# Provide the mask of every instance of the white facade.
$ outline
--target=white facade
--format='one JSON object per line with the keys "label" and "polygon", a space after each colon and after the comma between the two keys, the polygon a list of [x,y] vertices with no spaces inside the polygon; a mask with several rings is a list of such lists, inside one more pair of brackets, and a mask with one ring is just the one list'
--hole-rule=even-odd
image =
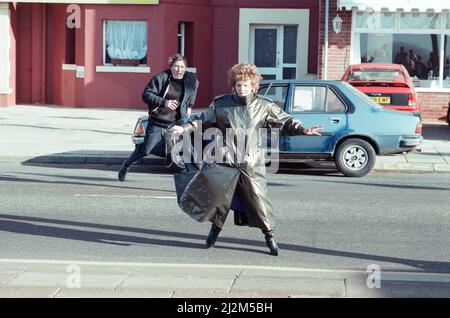
{"label": "white facade", "polygon": [[7,94],[11,93],[10,82],[11,69],[10,52],[11,43],[10,34],[10,15],[9,10],[8,3],[0,3],[0,33],[1,37],[0,44],[0,94]]}

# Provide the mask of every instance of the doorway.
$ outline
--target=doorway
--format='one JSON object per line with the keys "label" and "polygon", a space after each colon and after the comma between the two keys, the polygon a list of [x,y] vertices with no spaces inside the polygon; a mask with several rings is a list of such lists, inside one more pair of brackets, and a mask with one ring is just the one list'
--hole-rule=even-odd
{"label": "doorway", "polygon": [[250,39],[249,44],[250,62],[255,64],[260,71],[264,79],[295,79],[297,76],[298,62],[297,58],[298,54],[297,49],[298,45],[297,41],[298,37],[298,25],[272,25],[252,24],[250,27]]}

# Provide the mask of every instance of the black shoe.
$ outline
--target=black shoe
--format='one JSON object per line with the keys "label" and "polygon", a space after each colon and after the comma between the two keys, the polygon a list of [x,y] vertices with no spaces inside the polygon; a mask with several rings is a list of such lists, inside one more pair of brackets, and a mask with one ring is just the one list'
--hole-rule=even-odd
{"label": "black shoe", "polygon": [[206,242],[206,248],[210,248],[214,246],[218,236],[221,230],[221,228],[213,224],[207,237]]}
{"label": "black shoe", "polygon": [[270,250],[271,255],[278,256],[279,249],[275,240],[273,236],[274,235],[266,235],[265,237],[266,243]]}
{"label": "black shoe", "polygon": [[125,181],[126,176],[128,167],[127,167],[124,165],[123,164],[118,173],[118,180],[123,182],[124,181]]}

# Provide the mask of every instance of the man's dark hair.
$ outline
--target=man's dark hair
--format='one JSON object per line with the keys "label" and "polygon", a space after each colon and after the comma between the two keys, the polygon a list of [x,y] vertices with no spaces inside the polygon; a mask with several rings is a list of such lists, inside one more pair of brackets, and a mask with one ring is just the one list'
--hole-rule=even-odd
{"label": "man's dark hair", "polygon": [[187,68],[187,58],[182,55],[178,53],[169,57],[168,62],[169,67],[172,67],[175,63],[179,61],[183,61]]}

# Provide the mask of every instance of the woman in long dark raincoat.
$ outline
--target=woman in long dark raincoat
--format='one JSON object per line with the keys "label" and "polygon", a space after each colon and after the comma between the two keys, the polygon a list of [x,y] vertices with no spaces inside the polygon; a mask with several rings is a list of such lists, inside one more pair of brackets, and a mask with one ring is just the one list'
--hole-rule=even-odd
{"label": "woman in long dark raincoat", "polygon": [[[220,231],[228,215],[233,197],[236,193],[245,207],[249,226],[260,228],[265,236],[266,242],[272,255],[278,255],[278,247],[273,235],[272,206],[267,196],[266,171],[263,149],[260,149],[261,134],[257,133],[261,128],[280,128],[281,134],[298,135],[319,135],[320,125],[305,129],[301,122],[295,119],[286,113],[277,105],[270,100],[256,95],[261,77],[256,68],[253,64],[242,63],[234,66],[228,71],[229,84],[233,89],[233,93],[220,96],[214,99],[209,108],[194,120],[183,126],[174,126],[171,131],[176,134],[188,134],[196,130],[201,125],[202,130],[214,127],[219,129],[226,145],[223,152],[225,159],[223,163],[213,163],[203,160],[199,170],[185,188],[179,199],[179,205],[184,211],[199,222],[209,221],[213,223],[206,241],[207,248],[214,246]],[[243,131],[248,132],[244,137],[240,135]],[[243,141],[243,145],[239,145],[238,140]],[[177,185],[177,191],[181,187]]]}

